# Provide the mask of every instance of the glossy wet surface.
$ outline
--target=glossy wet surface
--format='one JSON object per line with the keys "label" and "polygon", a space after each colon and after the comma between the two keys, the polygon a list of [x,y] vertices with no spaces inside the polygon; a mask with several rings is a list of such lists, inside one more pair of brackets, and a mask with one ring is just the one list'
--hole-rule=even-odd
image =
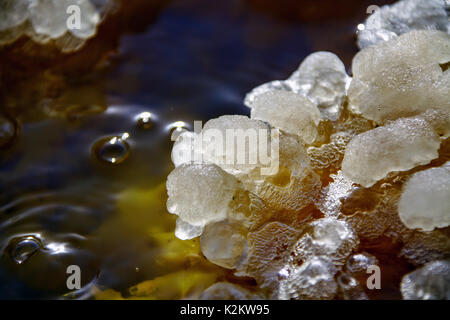
{"label": "glossy wet surface", "polygon": [[[348,67],[356,48],[354,40],[355,25],[366,17],[365,6],[353,7],[346,18],[330,19],[319,15],[319,19],[304,21],[290,17],[280,16],[250,5],[251,1],[232,1],[182,0],[174,1],[164,8],[155,22],[142,32],[122,36],[117,53],[102,76],[89,81],[86,86],[76,78],[77,88],[62,93],[61,105],[82,105],[94,109],[98,101],[106,101],[107,111],[60,117],[37,115],[34,119],[18,120],[20,129],[15,140],[16,121],[7,117],[0,118],[0,249],[0,298],[57,298],[69,292],[66,286],[68,265],[78,265],[82,272],[82,289],[72,297],[92,297],[91,288],[111,288],[126,295],[128,288],[143,281],[189,269],[191,265],[183,258],[168,258],[166,251],[172,240],[163,238],[173,233],[174,219],[165,210],[165,178],[172,168],[170,160],[171,136],[174,127],[191,125],[194,120],[205,120],[225,114],[249,114],[242,101],[246,93],[259,84],[276,79],[286,79],[306,55],[317,50],[327,50],[339,53]],[[1,68],[8,68],[3,60]]]}

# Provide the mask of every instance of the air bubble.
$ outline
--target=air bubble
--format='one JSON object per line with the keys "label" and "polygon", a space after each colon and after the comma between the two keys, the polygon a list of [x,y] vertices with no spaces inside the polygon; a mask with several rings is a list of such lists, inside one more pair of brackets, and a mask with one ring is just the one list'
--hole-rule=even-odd
{"label": "air bubble", "polygon": [[12,239],[9,243],[6,249],[9,255],[14,262],[19,265],[25,262],[42,248],[42,244],[40,240],[34,236],[23,236],[21,237],[17,237]]}
{"label": "air bubble", "polygon": [[108,163],[113,165],[117,165],[125,161],[128,157],[130,153],[130,147],[126,140],[129,136],[129,133],[125,133],[121,136],[116,136],[103,138],[97,141],[94,145],[92,149],[94,154],[100,161]]}
{"label": "air bubble", "polygon": [[152,113],[148,112],[143,112],[136,116],[136,118],[137,124],[139,128],[147,130],[153,127],[155,123],[154,122],[154,116]]}
{"label": "air bubble", "polygon": [[183,121],[177,121],[168,125],[167,129],[168,128],[170,135],[172,141],[176,141],[176,140],[180,135],[182,133],[188,130],[189,130],[188,124]]}

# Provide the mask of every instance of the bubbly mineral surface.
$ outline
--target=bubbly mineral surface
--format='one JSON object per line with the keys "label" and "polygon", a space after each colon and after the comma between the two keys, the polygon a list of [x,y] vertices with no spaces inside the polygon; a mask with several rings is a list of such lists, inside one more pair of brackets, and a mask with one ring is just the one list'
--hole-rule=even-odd
{"label": "bubbly mineral surface", "polygon": [[[353,79],[347,75],[343,63],[332,53],[320,52],[308,56],[289,79],[268,83],[256,88],[246,96],[245,103],[250,109],[251,116],[224,116],[208,121],[201,132],[184,132],[176,139],[172,152],[172,158],[176,168],[167,179],[168,211],[179,216],[175,233],[180,239],[200,238],[201,252],[209,261],[234,273],[231,281],[217,283],[206,290],[201,298],[245,299],[250,298],[283,299],[356,299],[388,298],[423,299],[449,298],[450,218],[450,168],[450,125],[449,84],[450,38],[446,32],[431,30],[405,30],[383,42],[376,42],[358,53],[353,60]],[[270,147],[277,170],[262,175],[259,169],[264,165],[259,161],[245,164],[227,161],[227,142],[223,138],[228,130],[240,130],[244,143],[233,147],[232,152],[242,150],[245,159],[258,159],[266,141]],[[382,282],[381,294],[367,287],[370,270],[380,270]],[[250,140],[251,132],[261,130],[276,135],[266,140]],[[203,145],[196,149],[197,138],[208,131],[213,139],[202,139]],[[256,284],[245,283],[250,277]],[[438,2],[431,1],[430,8]],[[419,7],[417,1],[409,1]]]}
{"label": "bubbly mineral surface", "polygon": [[374,129],[358,135],[350,141],[346,149],[342,165],[342,172],[353,181],[366,187],[370,187],[376,182],[387,176],[388,172],[399,171],[405,171],[421,164],[426,164],[438,157],[438,150],[441,142],[439,136],[423,118],[419,117],[402,118],[384,126],[380,127]]}
{"label": "bubbly mineral surface", "polygon": [[362,50],[355,56],[352,63],[353,79],[350,85],[348,93],[349,103],[354,112],[362,114],[363,116],[380,124],[386,121],[419,114],[431,108],[438,108],[449,111],[450,105],[450,72],[445,66],[450,60],[450,35],[443,32],[431,30],[423,30],[410,32]]}

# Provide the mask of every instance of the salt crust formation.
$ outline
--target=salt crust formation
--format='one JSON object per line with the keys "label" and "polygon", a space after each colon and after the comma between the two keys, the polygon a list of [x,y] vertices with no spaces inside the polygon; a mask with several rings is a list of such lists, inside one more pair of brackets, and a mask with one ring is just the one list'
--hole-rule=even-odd
{"label": "salt crust formation", "polygon": [[358,46],[362,49],[371,45],[386,41],[413,30],[432,29],[446,32],[450,32],[450,22],[448,15],[449,6],[448,1],[442,0],[401,0],[392,5],[386,5],[372,13],[365,23],[363,28],[358,33]]}
{"label": "salt crust formation", "polygon": [[[254,289],[260,298],[283,299],[368,299],[373,294],[366,287],[367,269],[375,264],[385,271],[386,256],[419,269],[407,274],[411,270],[399,268],[395,277],[404,277],[397,293],[407,299],[423,299],[448,298],[450,243],[449,233],[450,215],[449,175],[450,145],[448,138],[450,127],[449,86],[450,37],[444,32],[433,30],[418,30],[393,37],[388,41],[369,46],[357,54],[353,62],[353,79],[346,74],[342,63],[331,53],[321,52],[310,55],[288,80],[271,82],[255,89],[247,95],[245,102],[251,109],[251,116],[223,116],[209,121],[204,129],[268,129],[279,133],[279,167],[276,174],[265,176],[258,174],[261,163],[244,166],[223,163],[224,154],[205,153],[204,149],[194,150],[191,144],[197,132],[183,132],[174,144],[172,158],[176,167],[167,180],[169,212],[178,215],[176,234],[181,239],[200,237],[200,246],[205,257],[214,264],[232,270],[235,276],[253,278],[258,285],[250,290],[235,283],[218,283],[206,290],[201,298],[254,299]],[[207,155],[192,161],[195,152]]]}
{"label": "salt crust formation", "polygon": [[[96,30],[108,5],[111,5],[112,0],[2,0],[0,3],[0,45],[12,43],[23,35],[26,35],[34,41],[41,44],[45,44],[54,39],[55,46],[63,52],[71,52],[80,49],[86,40],[92,37],[96,34]],[[73,12],[67,9],[75,4],[80,10],[80,28],[68,28],[67,22]]]}

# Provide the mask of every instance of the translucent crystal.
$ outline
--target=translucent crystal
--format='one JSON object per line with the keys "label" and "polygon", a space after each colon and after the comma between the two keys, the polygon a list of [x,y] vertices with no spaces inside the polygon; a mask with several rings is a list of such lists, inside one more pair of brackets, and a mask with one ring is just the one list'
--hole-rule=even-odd
{"label": "translucent crystal", "polygon": [[333,299],[337,292],[337,285],[334,278],[337,271],[330,259],[323,257],[315,257],[305,262],[301,266],[293,268],[286,272],[289,274],[286,279],[281,280],[279,286],[279,292],[277,298],[285,300],[296,299]]}
{"label": "translucent crystal", "polygon": [[316,256],[323,256],[328,258],[337,266],[344,264],[345,260],[358,245],[359,244],[359,240],[351,228],[346,222],[332,218],[325,218],[314,221],[309,225],[313,229],[301,237],[299,241],[295,244],[293,253],[296,260],[304,261],[309,260]]}
{"label": "translucent crystal", "polygon": [[335,54],[328,52],[316,52],[306,57],[299,67],[288,79],[283,81],[277,80],[262,85],[252,90],[246,97],[244,102],[247,106],[252,108],[256,97],[270,91],[291,91],[308,98],[311,101],[319,108],[323,118],[327,119],[336,120],[339,116],[342,104],[350,78],[346,73],[344,64]]}
{"label": "translucent crystal", "polygon": [[432,168],[415,173],[407,182],[403,190],[398,207],[399,216],[403,223],[409,228],[419,228],[425,231],[430,231],[436,228],[442,228],[450,225],[450,161],[447,167]]}
{"label": "translucent crystal", "polygon": [[[203,161],[214,163],[218,165],[227,172],[238,176],[247,174],[256,168],[265,167],[270,165],[261,162],[261,155],[269,157],[271,149],[270,139],[271,135],[271,128],[264,122],[239,115],[227,115],[212,119],[206,122],[201,132],[203,136],[202,139]],[[264,141],[266,150],[262,149],[261,145]]]}
{"label": "translucent crystal", "polygon": [[378,259],[374,256],[366,252],[362,252],[362,253],[355,254],[350,257],[347,261],[346,266],[346,270],[350,275],[355,276],[367,275],[367,269],[372,265],[379,265],[379,263]]}
{"label": "translucent crystal", "polygon": [[267,92],[279,90],[277,91],[293,91],[292,89],[287,82],[288,81],[282,80],[275,80],[261,85],[260,85],[252,90],[251,92],[247,93],[247,94],[245,98],[244,103],[247,107],[251,108],[253,104],[256,97]]}
{"label": "translucent crystal", "polygon": [[256,97],[251,110],[251,118],[268,122],[273,126],[286,132],[300,136],[307,144],[314,142],[317,136],[317,126],[320,121],[320,113],[316,106],[308,99],[292,92],[282,91],[269,91]]}
{"label": "translucent crystal", "polygon": [[380,123],[402,117],[420,114],[430,108],[440,108],[446,110],[450,110],[450,74],[448,70],[444,71],[443,65],[450,61],[450,35],[443,32],[427,30],[428,31],[414,31],[395,38],[389,41],[365,48],[354,57],[352,67],[354,77],[349,87],[348,94],[350,106],[355,112],[360,113],[365,117]]}
{"label": "translucent crystal", "polygon": [[325,119],[336,120],[339,116],[342,103],[346,94],[346,89],[351,79],[346,73],[345,66],[338,56],[330,52],[321,51],[310,54],[301,64],[297,71],[294,72],[287,81],[294,92],[301,94],[307,97],[316,104]]}
{"label": "translucent crystal", "polygon": [[194,226],[201,227],[210,222],[219,221],[226,218],[228,208],[238,187],[238,183],[236,179],[215,165],[207,164],[183,164],[173,170],[169,175],[167,179],[167,189],[168,193],[167,208],[169,212],[177,215],[184,221]]}
{"label": "translucent crystal", "polygon": [[27,12],[28,7],[32,0],[4,0],[0,2],[0,31],[6,30],[8,29],[17,27],[28,19],[28,10]]}
{"label": "translucent crystal", "polygon": [[447,139],[450,135],[450,109],[448,110],[430,108],[425,112],[419,115],[428,122],[433,129],[442,139]]}
{"label": "translucent crystal", "polygon": [[440,146],[440,141],[439,137],[430,126],[427,121],[420,117],[411,118],[403,118],[382,127],[379,127],[358,135],[350,141],[346,150],[342,164],[342,173],[353,181],[365,187],[369,187],[378,181],[386,177],[389,172],[398,171],[406,171],[418,165],[426,164],[438,157],[438,150]]}
{"label": "translucent crystal", "polygon": [[450,261],[435,261],[426,264],[426,265],[404,276],[401,282],[400,287],[403,298],[409,300],[428,300],[433,299],[446,300],[450,299]]}
{"label": "translucent crystal", "polygon": [[446,5],[444,0],[403,0],[390,5],[383,6],[370,15],[364,24],[364,28],[358,32],[358,46],[362,48],[395,38],[397,36],[412,30],[431,29],[450,32],[450,24],[446,10]]}
{"label": "translucent crystal", "polygon": [[280,167],[289,169],[290,172],[295,175],[301,172],[306,168],[310,168],[310,158],[307,153],[307,150],[303,141],[301,138],[295,135],[283,133],[280,133],[279,140],[279,148],[278,161]]}
{"label": "translucent crystal", "polygon": [[[31,22],[36,33],[46,35],[54,39],[62,36],[67,30],[79,38],[89,38],[95,34],[96,27],[100,20],[99,14],[89,0],[41,0],[39,1],[32,1],[28,7]],[[77,5],[80,9],[80,28],[72,28],[68,29],[67,24],[68,15],[67,10],[70,5]]]}
{"label": "translucent crystal", "polygon": [[247,247],[247,242],[245,229],[238,223],[226,221],[222,221],[214,223],[208,224],[205,228],[200,238],[200,244],[202,252],[208,260],[216,264],[225,268],[234,269],[237,265]]}
{"label": "translucent crystal", "polygon": [[203,227],[201,226],[194,226],[184,221],[180,218],[178,218],[176,222],[175,235],[178,238],[182,240],[187,240],[195,238],[201,235],[203,231]]}

